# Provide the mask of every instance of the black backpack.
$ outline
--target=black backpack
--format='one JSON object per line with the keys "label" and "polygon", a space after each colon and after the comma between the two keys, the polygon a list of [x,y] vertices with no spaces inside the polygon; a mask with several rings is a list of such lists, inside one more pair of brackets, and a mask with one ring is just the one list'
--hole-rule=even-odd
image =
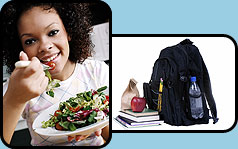
{"label": "black backpack", "polygon": [[[161,110],[159,112],[161,119],[163,119],[165,123],[178,126],[183,125],[205,124],[209,123],[210,116],[209,115],[209,110],[207,107],[207,102],[210,108],[214,124],[218,121],[217,114],[216,105],[212,93],[209,75],[207,69],[200,53],[198,49],[189,39],[185,39],[185,40],[174,46],[168,47],[162,50],[158,58],[155,62],[153,67],[153,71],[149,83],[144,83],[143,88],[144,96],[150,109],[158,110],[158,97],[160,93],[162,96]],[[204,112],[203,117],[196,119],[192,117],[190,108],[189,93],[190,80],[191,76],[196,76],[197,80],[196,81],[201,91],[203,112]],[[161,94],[159,91],[159,87],[161,79],[163,79],[163,89]]]}

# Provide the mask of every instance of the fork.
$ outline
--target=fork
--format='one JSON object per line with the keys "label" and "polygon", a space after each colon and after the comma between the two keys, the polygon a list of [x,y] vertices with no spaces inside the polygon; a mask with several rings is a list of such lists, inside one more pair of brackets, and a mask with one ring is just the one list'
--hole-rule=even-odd
{"label": "fork", "polygon": [[[15,67],[18,68],[23,68],[29,66],[29,64],[32,62],[30,61],[18,61],[15,63]],[[43,67],[44,72],[46,70],[52,69],[50,68],[53,68],[49,66],[42,63],[41,63]]]}

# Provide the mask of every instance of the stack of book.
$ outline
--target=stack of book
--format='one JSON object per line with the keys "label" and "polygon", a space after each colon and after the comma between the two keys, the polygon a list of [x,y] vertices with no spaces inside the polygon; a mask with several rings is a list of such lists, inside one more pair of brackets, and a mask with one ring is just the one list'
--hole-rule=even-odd
{"label": "stack of book", "polygon": [[119,111],[119,115],[115,118],[114,119],[122,125],[128,128],[137,127],[149,126],[160,125],[160,118],[158,114],[158,111],[153,110],[146,108],[141,112],[134,112],[130,109],[125,110],[121,111]]}

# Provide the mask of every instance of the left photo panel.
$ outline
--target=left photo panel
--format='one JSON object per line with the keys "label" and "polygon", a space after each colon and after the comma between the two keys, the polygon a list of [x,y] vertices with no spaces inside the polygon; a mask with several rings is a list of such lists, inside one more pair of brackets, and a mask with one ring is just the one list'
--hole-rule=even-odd
{"label": "left photo panel", "polygon": [[112,135],[111,126],[111,78],[110,73],[111,69],[111,27],[112,11],[108,4],[98,0],[87,2],[73,2],[61,3],[50,0],[46,3],[27,1],[24,3],[14,0],[6,1],[1,4],[0,21],[1,43],[0,49],[3,53],[3,96],[1,113],[3,115],[1,123],[1,139],[4,145],[10,148],[20,146],[93,146],[105,147],[110,141]]}

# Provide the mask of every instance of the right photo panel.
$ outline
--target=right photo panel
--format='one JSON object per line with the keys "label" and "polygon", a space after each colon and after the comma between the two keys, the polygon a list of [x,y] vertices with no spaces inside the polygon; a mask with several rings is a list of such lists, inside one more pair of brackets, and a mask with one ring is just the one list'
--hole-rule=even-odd
{"label": "right photo panel", "polygon": [[235,55],[236,43],[229,35],[174,35],[164,37],[161,35],[113,35],[112,40],[112,113],[112,128],[113,132],[171,132],[227,132],[234,128],[236,120],[235,113]]}

